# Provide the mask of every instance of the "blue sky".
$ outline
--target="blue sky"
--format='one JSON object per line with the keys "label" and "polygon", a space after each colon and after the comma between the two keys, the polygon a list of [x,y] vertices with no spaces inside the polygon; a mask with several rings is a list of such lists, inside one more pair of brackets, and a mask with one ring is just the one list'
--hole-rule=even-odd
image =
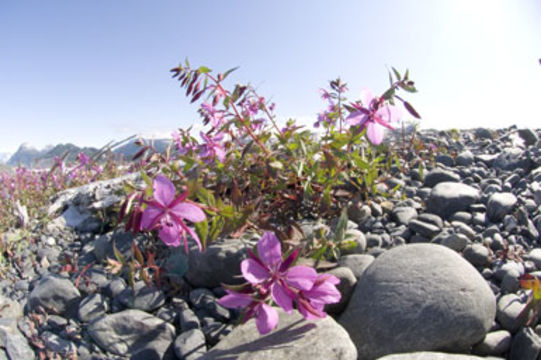
{"label": "blue sky", "polygon": [[420,92],[406,96],[423,116],[421,126],[441,128],[504,127],[516,124],[521,127],[541,127],[541,64],[541,2],[534,0],[484,0],[280,1],[190,1],[96,0],[91,1],[27,0],[29,1],[0,1],[0,152],[12,152],[25,141],[39,148],[51,143],[70,142],[80,145],[100,146],[114,139],[121,139],[135,133],[160,136],[175,129],[199,122],[195,105],[190,105],[167,71],[187,56],[193,65],[205,65],[220,71],[239,65],[234,81],[253,83],[261,94],[277,103],[276,114],[281,118],[294,117],[305,123],[312,123],[317,113],[325,107],[316,90],[339,75],[348,83],[352,100],[363,87],[380,93],[387,84],[387,65],[409,70]]}

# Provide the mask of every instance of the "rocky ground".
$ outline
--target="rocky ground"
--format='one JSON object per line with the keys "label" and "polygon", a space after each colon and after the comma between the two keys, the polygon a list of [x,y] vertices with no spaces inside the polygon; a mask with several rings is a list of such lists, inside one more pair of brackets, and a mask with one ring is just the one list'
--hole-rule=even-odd
{"label": "rocky ground", "polygon": [[[355,237],[358,247],[340,259],[338,266],[328,271],[341,278],[342,301],[327,308],[330,317],[314,322],[306,322],[298,315],[280,314],[280,328],[264,337],[259,335],[252,320],[238,327],[232,326],[238,314],[220,306],[216,301],[223,293],[220,283],[234,283],[247,247],[256,243],[255,235],[215,243],[204,253],[191,251],[188,260],[180,257],[175,266],[189,266],[184,278],[170,276],[161,288],[149,287],[138,277],[133,290],[122,275],[114,276],[104,268],[106,257],[114,258],[113,243],[126,258],[131,257],[132,242],[143,243],[149,239],[115,230],[108,218],[108,210],[122,199],[116,195],[123,179],[97,183],[66,191],[53,200],[49,211],[55,220],[28,230],[16,229],[2,235],[5,241],[20,241],[22,256],[12,263],[0,282],[0,359],[70,358],[75,359],[355,359],[478,359],[482,358],[537,359],[541,353],[541,326],[525,327],[526,318],[522,312],[528,294],[519,287],[519,277],[527,273],[541,275],[541,144],[538,131],[510,128],[496,131],[482,129],[454,132],[423,131],[420,136],[427,143],[440,143],[458,156],[440,154],[435,157],[435,164],[421,172],[417,168],[404,175],[398,171],[379,188],[383,193],[400,185],[400,189],[390,197],[377,197],[369,204],[352,204],[349,208],[349,234]],[[306,219],[302,227],[308,236],[317,224]]]}

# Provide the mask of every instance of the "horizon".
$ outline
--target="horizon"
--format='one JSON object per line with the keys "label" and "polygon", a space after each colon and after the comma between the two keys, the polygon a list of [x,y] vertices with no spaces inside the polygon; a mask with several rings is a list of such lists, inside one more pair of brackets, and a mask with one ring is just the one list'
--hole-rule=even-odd
{"label": "horizon", "polygon": [[317,91],[338,75],[349,85],[348,99],[355,100],[361,89],[368,88],[379,94],[387,85],[387,68],[393,66],[402,72],[408,68],[419,92],[404,95],[422,115],[421,128],[451,129],[526,127],[539,128],[541,68],[539,61],[541,54],[541,24],[537,20],[541,14],[541,3],[531,0],[511,2],[502,0],[382,1],[377,3],[346,1],[333,4],[319,0],[304,4],[281,1],[270,3],[204,1],[196,3],[162,2],[150,5],[142,0],[132,1],[77,3],[32,0],[22,3],[0,3],[0,31],[8,36],[0,38],[0,47],[7,56],[0,58],[0,115],[4,135],[0,153],[13,153],[25,142],[38,149],[62,143],[98,147],[134,134],[163,136],[178,128],[198,124],[197,106],[189,104],[178,85],[170,76],[169,70],[187,57],[194,66],[205,65],[218,72],[240,66],[231,76],[233,83],[251,82],[265,98],[275,101],[277,119],[297,118],[301,124],[311,125],[325,105]]}

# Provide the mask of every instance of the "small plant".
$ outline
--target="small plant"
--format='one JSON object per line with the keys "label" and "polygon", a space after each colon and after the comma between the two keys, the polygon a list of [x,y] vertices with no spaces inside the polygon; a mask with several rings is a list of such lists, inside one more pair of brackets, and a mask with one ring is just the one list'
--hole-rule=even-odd
{"label": "small plant", "polygon": [[541,280],[536,276],[530,274],[526,274],[521,277],[520,282],[520,286],[524,289],[531,290],[525,307],[522,311],[517,318],[521,318],[527,314],[526,326],[534,326],[538,322],[541,311]]}

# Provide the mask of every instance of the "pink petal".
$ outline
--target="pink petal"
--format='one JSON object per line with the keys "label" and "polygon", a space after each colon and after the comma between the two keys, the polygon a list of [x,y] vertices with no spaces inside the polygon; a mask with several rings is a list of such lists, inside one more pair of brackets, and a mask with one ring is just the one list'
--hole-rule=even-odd
{"label": "pink petal", "polygon": [[224,162],[225,158],[225,152],[222,148],[218,147],[215,147],[215,150],[216,156],[222,164]]}
{"label": "pink petal", "polygon": [[163,214],[163,210],[157,207],[151,205],[147,205],[147,206],[143,212],[141,221],[141,225],[143,229],[150,230],[157,222],[162,215]]}
{"label": "pink petal", "polygon": [[341,294],[334,285],[328,282],[325,282],[321,284],[304,293],[306,297],[311,298],[315,302],[323,304],[334,303],[338,303],[341,298]]}
{"label": "pink petal", "polygon": [[153,185],[153,189],[154,193],[153,195],[157,202],[165,206],[169,205],[173,201],[175,194],[175,188],[172,182],[166,177],[162,175],[158,175],[154,180]]}
{"label": "pink petal", "polygon": [[293,300],[286,291],[279,283],[276,282],[271,285],[271,294],[274,301],[283,309],[288,313],[291,313],[293,306]]}
{"label": "pink petal", "polygon": [[270,277],[270,273],[256,261],[252,259],[246,259],[241,262],[241,271],[244,278],[249,282],[253,284],[257,284],[262,282],[266,280]]}
{"label": "pink petal", "polygon": [[204,212],[197,206],[193,204],[185,202],[181,202],[181,203],[174,205],[170,210],[176,215],[180,218],[183,218],[195,223],[195,222],[199,222],[204,221],[206,217]]}
{"label": "pink petal", "polygon": [[374,100],[374,96],[372,92],[370,90],[366,89],[362,89],[360,92],[360,99],[363,107],[368,109],[371,108],[372,101]]}
{"label": "pink petal", "polygon": [[289,269],[286,274],[285,279],[288,285],[290,285],[300,290],[310,290],[313,286],[317,278],[317,274],[316,270],[310,267],[299,265],[300,266],[295,266]]}
{"label": "pink petal", "polygon": [[234,292],[235,291],[225,290],[228,294],[219,299],[218,302],[221,305],[228,308],[242,308],[248,306],[252,302],[251,295]]}
{"label": "pink petal", "polygon": [[401,114],[400,110],[396,106],[390,105],[386,105],[381,107],[381,108],[377,110],[376,115],[382,120],[381,124],[391,129],[395,129],[394,128],[391,124],[396,123],[400,120]]}
{"label": "pink petal", "polygon": [[366,121],[367,117],[363,112],[358,111],[350,114],[345,120],[348,125],[352,126],[356,126],[361,125]]}
{"label": "pink petal", "polygon": [[[191,236],[193,238],[197,245],[200,252],[202,251],[202,246],[199,238],[198,237],[197,233],[190,228],[186,226],[185,229]],[[187,250],[187,244],[186,246],[186,252]],[[185,239],[184,239],[185,241],[187,240]]]}
{"label": "pink petal", "polygon": [[[318,305],[314,306],[310,303],[306,301],[302,301],[304,302],[299,302],[297,305],[298,311],[302,314],[305,319],[310,320],[314,320],[326,317],[326,313],[324,312],[322,307]],[[310,310],[307,308],[310,307]]]}
{"label": "pink petal", "polygon": [[260,334],[264,335],[268,333],[277,327],[279,318],[277,313],[275,309],[268,305],[263,303],[260,304],[256,313],[256,325]]}
{"label": "pink petal", "polygon": [[159,232],[159,236],[166,245],[176,247],[180,245],[180,241],[182,230],[177,224],[170,222],[164,221],[165,219],[161,221],[162,226]]}
{"label": "pink petal", "polygon": [[258,255],[262,262],[270,268],[275,268],[282,260],[281,245],[278,239],[273,232],[265,232],[259,241],[257,245]]}
{"label": "pink petal", "polygon": [[367,126],[367,136],[371,143],[375,145],[377,145],[381,144],[384,135],[384,131],[382,127],[380,125],[373,122],[369,122]]}

